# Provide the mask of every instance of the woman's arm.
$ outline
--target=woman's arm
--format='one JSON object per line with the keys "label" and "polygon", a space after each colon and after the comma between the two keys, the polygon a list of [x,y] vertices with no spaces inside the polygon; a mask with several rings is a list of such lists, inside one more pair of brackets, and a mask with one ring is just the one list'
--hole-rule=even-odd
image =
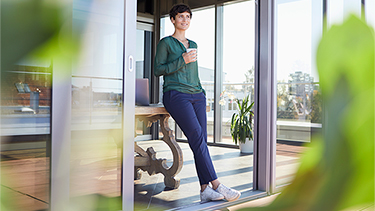
{"label": "woman's arm", "polygon": [[168,47],[165,41],[162,41],[158,44],[154,63],[154,73],[158,78],[158,76],[171,74],[177,71],[181,68],[186,65],[185,61],[182,55],[175,60],[167,63],[168,53]]}

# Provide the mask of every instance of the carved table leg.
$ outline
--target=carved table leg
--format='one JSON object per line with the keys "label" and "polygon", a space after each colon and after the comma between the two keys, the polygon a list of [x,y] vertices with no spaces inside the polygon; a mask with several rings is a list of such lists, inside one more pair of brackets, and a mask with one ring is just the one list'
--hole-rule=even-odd
{"label": "carved table leg", "polygon": [[[149,147],[146,152],[136,145],[136,151],[141,157],[138,158],[139,162],[137,162],[136,166],[139,166],[142,170],[147,171],[149,175],[160,173],[164,174],[164,182],[166,187],[175,189],[179,187],[180,183],[180,179],[176,175],[181,171],[183,164],[183,156],[182,151],[175,139],[173,132],[169,127],[168,122],[169,117],[168,113],[163,115],[158,115],[148,119],[147,121],[150,123],[160,120],[160,124],[163,135],[163,140],[170,148],[172,152],[173,156],[173,164],[169,169],[166,163],[166,159],[156,159],[156,153],[152,147]],[[142,121],[146,121],[144,118]],[[147,125],[150,126],[150,124]],[[144,154],[147,153],[147,155]]]}
{"label": "carved table leg", "polygon": [[183,156],[182,151],[180,147],[176,141],[174,136],[173,134],[173,130],[170,129],[168,123],[169,115],[162,115],[160,120],[160,124],[163,135],[163,140],[170,148],[172,152],[173,156],[173,162],[172,166],[168,169],[163,169],[164,173],[163,174],[165,175],[164,182],[167,187],[174,188],[178,188],[180,183],[180,179],[178,177],[174,177],[181,171],[183,164]]}

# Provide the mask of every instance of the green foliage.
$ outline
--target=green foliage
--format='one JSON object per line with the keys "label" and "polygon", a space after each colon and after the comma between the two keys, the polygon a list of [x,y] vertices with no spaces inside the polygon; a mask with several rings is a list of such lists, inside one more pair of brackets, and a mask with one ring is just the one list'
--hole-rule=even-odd
{"label": "green foliage", "polygon": [[247,208],[243,210],[292,210],[305,211],[328,210],[332,211],[339,210],[359,210],[374,205],[374,120],[374,100],[375,93],[374,88],[374,31],[365,22],[354,16],[350,16],[341,26],[332,26],[330,30],[324,34],[319,46],[317,54],[317,62],[325,111],[323,123],[323,138],[314,137],[307,152],[301,158],[301,164],[292,183],[285,188],[282,192],[269,206],[260,208]]}
{"label": "green foliage", "polygon": [[289,96],[287,88],[289,88],[287,86],[283,85],[278,85],[277,88],[277,119],[295,119],[297,115],[295,111],[294,112],[294,107],[292,101]]}
{"label": "green foliage", "polygon": [[71,1],[59,1],[37,0],[32,1],[14,0],[2,0],[1,5],[1,65],[2,71],[11,69],[16,62],[26,57],[49,59],[63,59],[67,62],[76,56],[79,50],[79,34],[84,27],[72,29],[72,14]]}
{"label": "green foliage", "polygon": [[311,122],[314,123],[322,123],[322,100],[321,93],[318,91],[314,92],[312,101]]}
{"label": "green foliage", "polygon": [[249,139],[253,139],[253,135],[252,118],[254,114],[251,110],[254,104],[254,102],[250,103],[249,99],[249,95],[248,95],[243,99],[242,103],[237,99],[236,99],[238,106],[238,113],[234,113],[232,116],[231,121],[231,133],[233,140],[235,144],[240,143],[245,143],[247,136]]}
{"label": "green foliage", "polygon": [[[277,119],[298,119],[298,115],[294,107],[292,100],[289,100],[286,94],[283,96],[281,95],[277,97],[278,104],[277,111]],[[284,106],[280,106],[281,103],[279,102],[284,101],[285,103],[285,105]]]}

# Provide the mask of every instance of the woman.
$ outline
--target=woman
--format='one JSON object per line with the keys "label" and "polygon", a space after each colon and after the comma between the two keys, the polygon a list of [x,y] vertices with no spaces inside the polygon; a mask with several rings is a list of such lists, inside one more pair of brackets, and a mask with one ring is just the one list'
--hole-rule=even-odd
{"label": "woman", "polygon": [[[241,193],[225,186],[218,181],[207,146],[207,130],[206,101],[205,92],[200,83],[198,74],[197,55],[196,49],[188,52],[187,49],[197,48],[197,44],[193,41],[189,40],[185,37],[185,32],[189,27],[192,14],[190,8],[184,4],[179,4],[172,7],[169,13],[171,21],[174,25],[175,31],[173,35],[163,38],[158,44],[155,58],[154,69],[155,76],[164,76],[163,93],[163,102],[166,109],[180,127],[188,139],[189,146],[193,151],[196,169],[201,187],[200,196],[202,202],[207,201],[224,199],[231,201],[238,199]],[[209,185],[211,182],[212,188]]]}

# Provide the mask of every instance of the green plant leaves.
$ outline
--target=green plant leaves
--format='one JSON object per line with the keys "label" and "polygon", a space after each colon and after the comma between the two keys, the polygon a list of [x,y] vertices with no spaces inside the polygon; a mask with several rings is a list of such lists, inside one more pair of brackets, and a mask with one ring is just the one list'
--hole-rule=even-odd
{"label": "green plant leaves", "polygon": [[339,79],[342,76],[348,79],[353,86],[350,94],[355,95],[363,89],[370,89],[374,79],[374,49],[374,40],[373,42],[374,33],[373,29],[369,27],[362,21],[352,15],[346,21],[343,26],[334,25],[321,41],[317,54],[317,63],[321,86],[325,91],[325,95],[333,94],[333,90]]}
{"label": "green plant leaves", "polygon": [[57,58],[62,58],[66,61],[76,56],[79,49],[79,34],[84,27],[72,29],[72,1],[58,1],[36,0],[31,1],[17,0],[2,0],[1,5],[1,65],[2,71],[11,69],[16,62],[26,57],[30,57],[45,60],[51,60]]}
{"label": "green plant leaves", "polygon": [[249,95],[243,99],[241,104],[240,99],[237,99],[238,109],[238,113],[234,113],[232,116],[231,121],[231,133],[234,143],[237,144],[237,142],[241,143],[245,143],[247,136],[250,140],[251,139],[253,138],[252,123],[252,117],[254,114],[251,110],[254,104],[254,102],[253,101],[250,105],[249,102]]}

